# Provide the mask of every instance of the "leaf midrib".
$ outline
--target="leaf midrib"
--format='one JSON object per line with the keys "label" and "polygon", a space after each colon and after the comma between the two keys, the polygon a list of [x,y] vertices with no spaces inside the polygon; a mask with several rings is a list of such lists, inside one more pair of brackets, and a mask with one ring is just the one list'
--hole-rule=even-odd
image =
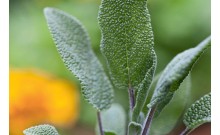
{"label": "leaf midrib", "polygon": [[[125,26],[124,31],[126,38],[126,45],[125,43],[126,49],[126,63],[127,67],[125,68],[127,68],[128,78],[128,87],[129,91],[131,89],[133,89],[132,84],[131,76],[130,75],[130,71],[129,58],[128,51],[129,53],[128,48],[127,39],[129,39],[128,35],[126,34],[128,33],[127,30],[128,30]],[[132,18],[135,18],[135,15],[128,11],[130,11],[130,9],[132,5],[131,6],[130,4],[128,9],[125,8],[125,10],[129,10],[126,12],[125,11],[123,16],[124,16],[123,20],[124,18],[123,22],[124,22],[127,20],[125,19],[129,17],[129,22],[131,22],[127,24],[131,24],[132,22]],[[130,13],[130,18],[126,13],[128,12]],[[132,35],[132,39],[133,37],[135,35]],[[127,4],[126,2],[125,5]]]}

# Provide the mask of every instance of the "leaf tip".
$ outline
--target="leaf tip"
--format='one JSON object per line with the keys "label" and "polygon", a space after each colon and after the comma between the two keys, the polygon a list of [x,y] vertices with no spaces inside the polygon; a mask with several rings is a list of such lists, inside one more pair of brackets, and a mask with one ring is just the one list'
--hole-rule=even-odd
{"label": "leaf tip", "polygon": [[46,15],[54,10],[52,9],[54,8],[49,7],[45,7],[43,10],[44,14]]}
{"label": "leaf tip", "polygon": [[60,10],[55,8],[49,7],[45,7],[43,10],[44,14],[46,18],[50,17],[52,15],[60,12]]}

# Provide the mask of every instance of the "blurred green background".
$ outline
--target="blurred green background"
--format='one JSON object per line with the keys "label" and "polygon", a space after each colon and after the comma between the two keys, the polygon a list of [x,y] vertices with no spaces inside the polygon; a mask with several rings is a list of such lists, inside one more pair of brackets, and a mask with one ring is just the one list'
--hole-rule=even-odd
{"label": "blurred green background", "polygon": [[[100,0],[10,0],[10,50],[10,68],[37,68],[55,75],[61,78],[67,79],[78,84],[79,83],[70,72],[66,69],[57,52],[48,29],[43,13],[43,7],[56,7],[78,18],[86,28],[90,36],[93,48],[99,59],[105,64],[99,49],[101,35],[97,21],[98,9],[101,2]],[[174,56],[184,50],[195,46],[205,38],[211,34],[211,11],[210,0],[148,0],[148,7],[151,15],[152,23],[155,39],[155,48],[158,60],[156,73],[159,73]],[[210,56],[211,52],[209,48],[208,50],[195,65],[192,71],[192,85],[191,96],[185,98],[191,103],[206,93],[210,91],[211,87],[210,66],[211,65]],[[96,117],[95,110],[81,98],[81,103],[80,118],[77,125],[80,125],[88,130],[92,132],[96,121]],[[116,96],[115,101],[121,103],[125,109],[128,109],[127,94],[124,94],[128,91],[115,91]]]}

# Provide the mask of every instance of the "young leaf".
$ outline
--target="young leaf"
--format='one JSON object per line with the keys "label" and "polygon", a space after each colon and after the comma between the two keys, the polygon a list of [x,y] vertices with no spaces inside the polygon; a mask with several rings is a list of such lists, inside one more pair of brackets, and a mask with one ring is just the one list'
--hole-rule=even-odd
{"label": "young leaf", "polygon": [[93,52],[90,43],[89,38],[87,33],[79,21],[75,18],[59,10],[52,8],[45,8],[44,12],[46,17],[47,22],[51,33],[56,44],[57,49],[61,56],[65,64],[70,71],[80,80],[82,87],[82,92],[86,100],[96,108],[96,109],[101,110],[109,108],[112,102],[113,96],[113,89],[111,84],[109,80],[104,71],[102,66]]}
{"label": "young leaf", "polygon": [[191,106],[186,112],[184,116],[184,120],[183,121],[187,128],[192,130],[193,129],[207,122],[211,122],[211,93],[204,95],[203,97],[198,100],[193,104]]}
{"label": "young leaf", "polygon": [[136,96],[136,102],[132,119],[137,122],[137,118],[143,107],[148,91],[150,85],[153,77],[156,65],[156,55],[153,48],[154,43],[153,34],[150,21],[150,15],[146,6],[146,0],[131,0],[127,1],[119,0],[102,0],[102,4],[101,4],[98,18],[101,29],[102,35],[101,46],[101,50],[103,54],[106,58],[111,74],[112,80],[114,85],[120,89],[131,89],[135,90]]}
{"label": "young leaf", "polygon": [[[183,113],[185,110],[188,102],[190,98],[191,88],[191,80],[190,73],[180,86],[179,90],[175,92],[174,96],[168,105],[161,111],[160,115],[152,120],[152,126],[151,124],[150,134],[154,135],[169,134],[169,132],[176,127],[178,127],[180,123],[182,120]],[[157,115],[156,113],[155,115]]]}
{"label": "young leaf", "polygon": [[128,135],[135,135],[133,134],[137,135],[140,135],[142,130],[142,125],[136,122],[132,121],[133,122],[130,122],[128,126],[129,130],[128,131]]}
{"label": "young leaf", "polygon": [[[105,135],[125,135],[126,127],[126,116],[125,112],[122,107],[118,104],[112,104],[111,108],[105,111],[101,112],[101,116],[102,124]],[[100,133],[98,132],[97,132],[98,134]],[[97,131],[99,131],[98,129]]]}
{"label": "young leaf", "polygon": [[163,72],[160,72],[156,74],[153,79],[151,86],[149,90],[149,95],[145,101],[144,108],[143,106],[142,112],[143,112],[145,116],[144,117],[148,115],[149,108],[147,106],[149,102],[150,104],[150,101],[154,92],[154,90],[158,81],[160,76],[162,73]]}
{"label": "young leaf", "polygon": [[210,43],[211,39],[212,38],[208,37],[197,46],[194,48],[189,49],[177,55],[167,66],[163,72],[158,82],[154,93],[150,103],[148,105],[149,108],[152,108],[153,106],[157,106],[157,112],[160,113],[163,108],[169,103],[172,98],[174,93],[179,87],[182,82],[189,73],[191,70],[193,66],[206,49],[207,48],[211,45]]}
{"label": "young leaf", "polygon": [[42,125],[40,125],[32,127],[29,128],[23,131],[24,134],[27,135],[59,135],[57,131],[53,126],[46,124]]}

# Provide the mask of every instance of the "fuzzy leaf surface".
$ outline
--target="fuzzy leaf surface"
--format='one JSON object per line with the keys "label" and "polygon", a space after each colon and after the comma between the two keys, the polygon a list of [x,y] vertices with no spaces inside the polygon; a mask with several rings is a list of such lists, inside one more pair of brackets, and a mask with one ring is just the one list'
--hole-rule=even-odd
{"label": "fuzzy leaf surface", "polygon": [[142,130],[142,125],[139,123],[133,121],[129,123],[128,128],[129,128],[128,135],[132,135],[137,134],[135,135],[140,135]]}
{"label": "fuzzy leaf surface", "polygon": [[[101,118],[102,122],[103,130],[105,134],[106,135],[125,135],[126,127],[126,114],[123,108],[118,104],[112,104],[111,108],[102,112],[101,113]],[[98,131],[97,133],[99,134],[99,130],[96,131]]]}
{"label": "fuzzy leaf surface", "polygon": [[82,93],[86,100],[91,104],[98,110],[101,110],[109,108],[112,102],[113,98],[113,89],[109,79],[108,78],[105,73],[102,66],[95,55],[91,48],[90,41],[87,33],[84,28],[81,24],[76,18],[61,11],[57,9],[51,8],[45,8],[44,12],[46,17],[47,22],[51,33],[57,48],[57,49],[61,56],[63,61],[68,69],[80,80],[82,89]]}
{"label": "fuzzy leaf surface", "polygon": [[32,127],[29,128],[23,131],[24,134],[27,135],[59,135],[57,131],[53,126],[46,124],[42,125],[40,125]]}
{"label": "fuzzy leaf surface", "polygon": [[[190,101],[191,85],[191,80],[190,73],[180,86],[179,90],[175,92],[175,93],[172,99],[168,105],[163,109],[158,117],[155,117],[153,118],[150,132],[150,135],[160,135],[164,134],[168,135],[175,127],[179,126],[180,123],[182,123],[182,118],[185,110],[188,104],[189,99]],[[155,112],[155,115],[157,115],[157,112]]]}
{"label": "fuzzy leaf surface", "polygon": [[147,8],[146,1],[148,0],[131,0],[127,1],[119,0],[102,0],[102,4],[101,4],[98,18],[102,34],[101,46],[101,50],[107,61],[113,83],[117,88],[126,90],[128,89],[134,89],[136,96],[136,102],[132,118],[135,122],[136,121],[144,105],[144,102],[146,99],[149,87],[152,81],[156,65],[156,55],[153,47],[154,43],[153,33],[151,25],[150,15]]}
{"label": "fuzzy leaf surface", "polygon": [[207,94],[202,97],[193,104],[191,106],[186,112],[184,116],[184,120],[183,121],[187,128],[189,129],[193,129],[207,122],[211,122],[211,93],[210,93],[208,94]]}
{"label": "fuzzy leaf surface", "polygon": [[187,76],[191,70],[193,66],[206,49],[210,46],[211,46],[211,39],[212,38],[208,37],[197,46],[193,48],[187,50],[179,54],[175,57],[171,61],[167,66],[160,77],[156,86],[155,91],[152,98],[150,103],[148,105],[149,108],[151,108],[156,105],[157,105],[157,112],[160,113],[163,108],[169,103],[173,96],[174,92],[178,89],[180,85]]}

